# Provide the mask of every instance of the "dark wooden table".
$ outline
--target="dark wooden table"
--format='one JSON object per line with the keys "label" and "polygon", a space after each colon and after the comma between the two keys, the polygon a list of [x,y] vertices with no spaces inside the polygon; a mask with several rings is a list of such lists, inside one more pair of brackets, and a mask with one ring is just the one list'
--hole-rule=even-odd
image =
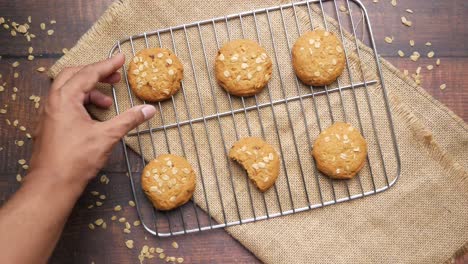
{"label": "dark wooden table", "polygon": [[[29,159],[31,151],[31,142],[18,127],[24,125],[28,131],[32,131],[38,112],[34,105],[28,98],[32,95],[47,96],[50,81],[45,74],[37,73],[35,69],[41,66],[48,68],[62,55],[62,48],[71,48],[78,39],[99,17],[113,0],[87,1],[80,0],[72,1],[37,1],[33,0],[15,1],[2,0],[0,4],[0,17],[21,23],[26,22],[29,15],[32,19],[32,30],[38,36],[28,44],[23,36],[12,37],[8,31],[0,27],[0,75],[0,85],[6,82],[5,91],[0,93],[0,108],[6,108],[8,113],[0,114],[0,197],[2,204],[21,185],[16,180],[16,174],[25,175],[26,171],[17,164],[19,159]],[[106,174],[110,179],[110,183],[106,185],[101,184],[98,179],[91,183],[76,205],[51,260],[54,263],[138,263],[137,256],[142,245],[164,248],[169,256],[183,256],[186,263],[220,263],[239,262],[250,263],[259,261],[253,255],[224,231],[219,230],[167,239],[156,238],[145,234],[142,228],[132,227],[132,234],[123,234],[122,229],[123,224],[109,220],[112,215],[125,216],[131,223],[138,218],[134,209],[127,204],[131,196],[120,147],[117,147],[102,174]],[[422,66],[423,86],[429,93],[447,106],[466,121],[468,117],[468,78],[465,73],[468,66],[468,27],[465,19],[468,14],[468,7],[464,0],[441,1],[413,0],[403,1],[393,8],[389,0],[380,0],[378,4],[368,0],[364,0],[370,14],[380,54],[398,67],[414,72],[418,66]],[[441,65],[430,72],[424,66],[432,62],[424,56],[416,64],[407,58],[401,58],[396,54],[399,48],[407,54],[412,50],[417,50],[424,55],[432,49],[436,52],[436,57],[441,59]],[[98,199],[90,194],[90,191],[98,191],[107,196],[100,208],[86,208]],[[107,223],[107,229],[97,228],[93,231],[88,228],[88,224],[99,218],[104,218]],[[401,25],[400,18],[403,14],[414,23],[409,29]],[[130,250],[125,247],[124,241],[130,238],[135,239],[135,249]],[[40,29],[40,22],[46,23],[47,29],[52,29],[56,32],[50,36]],[[27,58],[29,46],[33,46],[35,59],[30,62]],[[19,126],[7,125],[4,119],[19,120]],[[394,35],[394,40],[391,45],[384,42],[384,36]],[[112,209],[115,204],[121,204],[124,209],[117,214]],[[170,244],[176,240],[181,247],[175,250]],[[13,87],[17,87],[16,100],[12,101]],[[410,39],[415,40],[415,47],[411,49],[408,43]],[[22,140],[26,143],[20,147],[15,144],[16,140]],[[15,69],[10,65],[16,60],[21,64]],[[468,260],[467,255],[456,260],[460,263]],[[442,92],[439,87],[443,82],[448,87]],[[405,13],[406,8],[412,9],[414,14]],[[425,42],[432,42],[432,47],[424,46]],[[49,20],[57,20],[56,24],[50,24]],[[19,76],[14,79],[14,72],[18,72]]]}

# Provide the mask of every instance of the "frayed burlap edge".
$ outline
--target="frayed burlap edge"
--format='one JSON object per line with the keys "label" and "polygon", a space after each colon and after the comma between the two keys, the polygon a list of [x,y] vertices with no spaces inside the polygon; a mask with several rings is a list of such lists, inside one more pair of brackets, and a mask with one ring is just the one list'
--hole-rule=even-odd
{"label": "frayed burlap edge", "polygon": [[[449,154],[439,146],[432,136],[432,132],[424,126],[412,112],[410,108],[402,103],[397,96],[389,92],[389,98],[393,116],[397,116],[407,121],[416,139],[427,147],[430,154],[434,159],[439,161],[442,166],[450,172],[451,178],[457,181],[462,188],[468,188],[468,175],[462,166],[453,160]],[[89,47],[95,43],[103,33],[106,27],[111,26],[112,22],[115,18],[120,16],[128,5],[129,1],[125,0],[117,0],[109,6],[109,7],[95,24],[79,39],[74,47],[68,53],[77,53]],[[389,62],[384,59],[380,59],[381,65],[389,70],[406,83],[413,87],[417,92],[440,109],[446,113],[458,124],[464,129],[468,131],[468,125],[459,117],[453,112],[441,103],[430,96],[423,88],[419,86],[410,78],[406,76]],[[74,65],[69,56],[64,55],[48,70],[48,75],[53,79],[66,66]],[[454,260],[468,252],[468,242],[466,242],[444,263],[454,263]],[[360,48],[372,52],[370,48],[364,45],[358,40]],[[327,17],[327,21],[336,25],[338,25],[334,19]],[[290,2],[287,0],[280,0],[279,3]]]}

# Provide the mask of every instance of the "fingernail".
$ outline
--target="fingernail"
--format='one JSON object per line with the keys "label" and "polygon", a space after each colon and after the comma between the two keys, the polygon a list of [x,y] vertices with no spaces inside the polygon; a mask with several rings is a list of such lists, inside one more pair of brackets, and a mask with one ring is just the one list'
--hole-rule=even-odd
{"label": "fingernail", "polygon": [[118,53],[111,58],[116,59],[121,57],[123,57],[126,56],[122,53]]}
{"label": "fingernail", "polygon": [[149,119],[149,118],[153,117],[156,112],[156,108],[154,106],[150,105],[145,105],[141,108],[141,112],[143,113],[145,120]]}

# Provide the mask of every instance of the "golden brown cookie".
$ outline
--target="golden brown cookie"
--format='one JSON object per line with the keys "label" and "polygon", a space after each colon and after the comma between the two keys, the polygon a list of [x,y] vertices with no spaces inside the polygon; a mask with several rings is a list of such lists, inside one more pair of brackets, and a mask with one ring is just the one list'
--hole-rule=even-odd
{"label": "golden brown cookie", "polygon": [[230,150],[229,155],[230,158],[238,162],[247,172],[248,176],[259,190],[263,192],[267,191],[275,182],[279,174],[280,163],[279,156],[273,147],[263,140],[255,137],[247,137],[235,142]]}
{"label": "golden brown cookie", "polygon": [[293,47],[292,52],[292,62],[295,73],[304,84],[315,86],[322,86],[330,84],[336,80],[341,74],[345,65],[345,57],[342,44],[336,36],[330,32],[322,30],[315,30],[313,31],[307,32],[298,38]]}
{"label": "golden brown cookie", "polygon": [[317,167],[321,172],[330,177],[336,179],[349,179],[356,175],[361,170],[365,163],[367,154],[367,143],[358,130],[351,126],[350,124],[338,122],[329,127],[321,133],[315,141],[312,151],[312,155],[316,161]]}
{"label": "golden brown cookie", "polygon": [[173,95],[180,89],[183,76],[183,66],[179,59],[170,50],[163,48],[147,48],[138,52],[129,64],[128,69],[128,80],[131,88],[137,97],[148,102],[155,102],[164,100],[169,98]]}
{"label": "golden brown cookie", "polygon": [[238,96],[251,96],[261,92],[271,78],[272,68],[272,63],[270,57],[266,54],[266,50],[254,41],[246,39],[238,39],[226,43],[218,52],[215,62],[215,75],[218,82],[228,93]]}
{"label": "golden brown cookie", "polygon": [[195,184],[196,178],[194,170],[185,158],[170,154],[165,154],[159,156],[147,164],[144,169],[142,174],[141,181],[142,189],[153,204],[156,209],[163,210],[170,210],[185,204],[192,196],[195,189]]}

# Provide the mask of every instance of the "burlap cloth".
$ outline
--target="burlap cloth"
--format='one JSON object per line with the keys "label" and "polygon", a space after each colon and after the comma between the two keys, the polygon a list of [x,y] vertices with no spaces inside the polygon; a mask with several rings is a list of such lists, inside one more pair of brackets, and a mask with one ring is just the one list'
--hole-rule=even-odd
{"label": "burlap cloth", "polygon": [[[401,177],[395,186],[383,193],[358,200],[311,211],[240,226],[231,227],[226,230],[264,262],[281,263],[314,263],[318,262],[339,263],[420,263],[449,261],[454,252],[462,253],[466,251],[468,238],[468,175],[466,170],[468,151],[468,127],[462,120],[434,99],[384,59],[382,67],[401,156]],[[116,1],[74,47],[51,68],[50,73],[52,77],[57,75],[64,66],[90,63],[107,57],[110,48],[119,39],[142,32],[218,16],[280,4],[278,0],[250,1],[166,1],[149,2],[141,1]],[[191,131],[188,126],[182,126],[181,131],[185,149],[181,147],[177,129],[168,130],[169,142],[165,141],[161,131],[155,133],[156,152],[183,152],[195,167],[202,166],[208,199],[216,199],[218,195],[210,168],[216,166],[229,221],[234,217],[233,197],[227,179],[226,162],[219,136],[217,121],[208,121],[207,126],[211,139],[214,162],[209,158],[203,158],[197,164],[196,151],[204,157],[210,157],[203,123],[194,124],[195,139],[199,142],[198,149],[194,148]],[[215,113],[211,90],[217,98],[226,98],[219,86],[209,82],[203,58],[203,50],[196,29],[188,29],[188,39],[193,46],[192,57],[196,64],[191,66],[183,31],[175,32],[176,47],[186,69],[185,88],[187,100],[197,100],[199,94],[194,89],[194,78],[187,77],[196,73],[205,115]],[[296,100],[286,109],[283,104],[274,107],[285,154],[284,163],[298,163],[291,137],[291,126],[295,129],[302,168],[305,172],[314,170],[309,152],[300,104]],[[380,84],[367,88],[374,102],[373,108],[390,180],[398,174]],[[375,164],[377,188],[384,185],[382,173],[378,173],[381,166],[373,135],[363,88],[358,88],[356,96],[363,117],[362,126],[371,144],[370,163]],[[280,71],[275,71],[269,88],[274,99],[281,98],[279,74],[285,82],[293,81],[285,39],[278,45]],[[261,136],[263,130],[265,137],[279,148],[270,107],[260,110],[264,127],[259,125],[257,112],[248,112],[249,123],[252,134]],[[306,206],[300,179],[290,175],[299,175],[298,166],[289,166],[288,170],[295,200],[295,207]],[[180,93],[177,105],[179,115],[175,116],[170,103],[163,104],[165,123],[188,119]],[[349,53],[353,82],[362,81],[353,41],[346,35],[345,44]],[[361,46],[361,59],[366,70],[366,80],[377,79],[374,59],[368,48]],[[319,133],[311,98],[304,99],[309,135],[313,138]],[[351,90],[343,91],[347,120],[358,125]],[[211,66],[216,49],[212,29],[203,29],[207,57]],[[317,96],[317,104],[322,127],[326,127],[331,123],[325,96]],[[330,98],[335,120],[344,120],[344,113],[338,93],[332,93]],[[291,207],[282,170],[277,189],[284,209]],[[259,25],[262,42],[270,53],[272,49],[265,17],[259,17]],[[236,139],[231,119],[222,118],[227,145]],[[240,202],[247,196],[245,182],[241,176],[233,175]],[[130,106],[125,87],[122,83],[116,87],[122,110]],[[285,10],[285,18],[291,22],[286,25],[292,41],[298,36],[290,10]],[[244,116],[237,114],[236,119],[240,136],[248,136],[248,130]],[[279,37],[282,26],[278,14],[271,13],[272,30]],[[142,148],[145,158],[150,159],[153,155],[149,137],[145,135]],[[108,119],[115,114],[114,110],[106,111],[89,108],[98,119]],[[317,203],[317,189],[306,172],[311,202]],[[195,201],[206,210],[203,191],[198,183]],[[370,190],[367,165],[361,174],[363,189]],[[298,10],[300,28],[310,27],[307,15]],[[242,37],[238,20],[231,25],[231,37]],[[284,84],[288,96],[297,94],[295,82]],[[215,219],[223,221],[219,206],[213,205],[210,212]],[[347,194],[342,183],[336,183],[337,198]],[[324,27],[319,13],[313,12],[314,26]],[[191,118],[199,117],[201,112],[192,101]],[[352,194],[359,193],[356,180],[347,186]],[[246,37],[256,39],[255,31],[249,26],[245,30]],[[219,26],[220,44],[227,39],[226,30]],[[219,111],[229,110],[225,100],[219,100]],[[129,139],[128,144],[139,153],[139,146],[134,139]],[[342,74],[341,85],[349,84],[349,73]],[[173,48],[169,38],[161,36],[163,45]],[[264,214],[262,204],[254,203],[258,215]],[[259,103],[268,101],[267,92],[258,97]],[[134,42],[136,51],[143,47],[144,42],[140,40]],[[268,201],[276,199],[273,191],[264,196]],[[326,180],[320,177],[321,187],[330,189]],[[150,38],[150,46],[158,45],[158,38]],[[328,19],[330,29],[336,31],[335,22]],[[162,125],[158,117],[151,121],[154,126]],[[130,57],[130,45],[121,48]],[[241,212],[245,217],[252,216],[247,208]],[[293,117],[291,124],[286,114],[288,109]],[[239,100],[234,100],[234,109],[241,106]],[[100,86],[103,91],[110,93],[109,86]],[[329,192],[324,192],[324,200],[331,199]],[[232,174],[242,174],[237,167]],[[243,24],[252,25],[247,17]],[[259,201],[257,192],[253,192],[254,197]],[[252,104],[251,98],[245,104]]]}

